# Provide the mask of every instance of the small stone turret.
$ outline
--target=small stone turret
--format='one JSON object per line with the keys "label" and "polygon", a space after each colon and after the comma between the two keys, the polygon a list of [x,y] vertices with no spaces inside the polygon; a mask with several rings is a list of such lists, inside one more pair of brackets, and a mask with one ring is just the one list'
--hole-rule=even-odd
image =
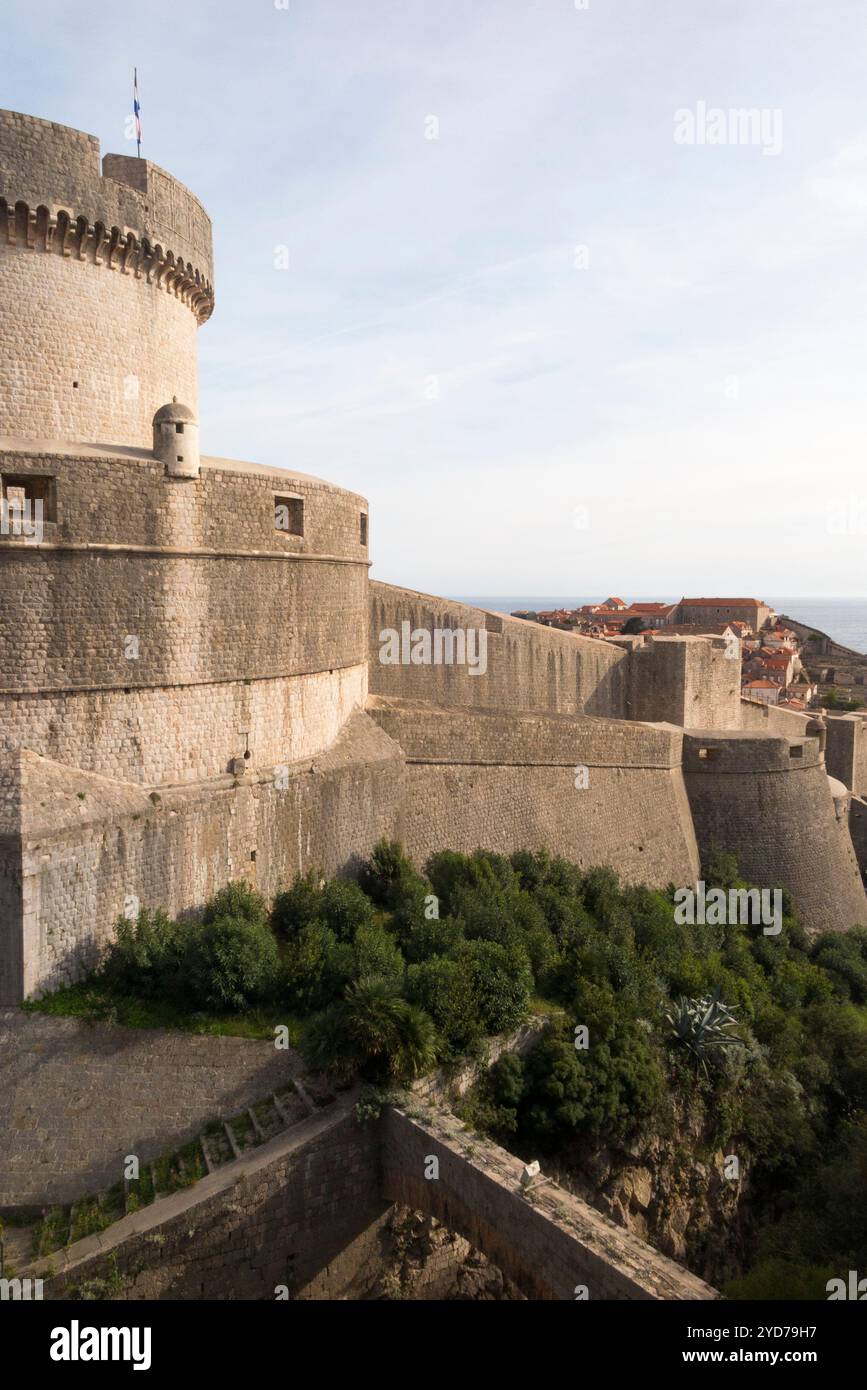
{"label": "small stone turret", "polygon": [[153,451],[156,457],[165,463],[167,475],[176,478],[195,478],[199,476],[200,466],[198,424],[192,410],[174,397],[172,403],[162,406],[153,416]]}

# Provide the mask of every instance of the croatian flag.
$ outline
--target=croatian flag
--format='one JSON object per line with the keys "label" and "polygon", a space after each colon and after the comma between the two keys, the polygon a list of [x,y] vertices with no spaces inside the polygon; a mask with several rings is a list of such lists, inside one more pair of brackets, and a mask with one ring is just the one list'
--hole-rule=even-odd
{"label": "croatian flag", "polygon": [[137,153],[140,158],[141,134],[140,106],[137,79],[137,68],[134,68],[134,109],[136,130],[137,148]]}

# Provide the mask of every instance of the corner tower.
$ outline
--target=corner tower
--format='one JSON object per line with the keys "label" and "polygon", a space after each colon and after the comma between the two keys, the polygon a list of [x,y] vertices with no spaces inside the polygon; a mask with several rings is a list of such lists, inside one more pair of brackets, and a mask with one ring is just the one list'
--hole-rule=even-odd
{"label": "corner tower", "polygon": [[19,113],[0,109],[0,436],[18,440],[151,447],[154,412],[176,397],[197,413],[197,329],[213,312],[211,221],[193,194],[169,174],[146,160],[109,154],[100,162],[99,140],[89,134]]}

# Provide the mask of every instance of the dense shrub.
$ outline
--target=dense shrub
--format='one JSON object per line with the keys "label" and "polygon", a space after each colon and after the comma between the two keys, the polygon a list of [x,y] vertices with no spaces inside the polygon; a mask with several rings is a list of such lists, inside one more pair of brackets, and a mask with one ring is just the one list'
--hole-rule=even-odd
{"label": "dense shrub", "polygon": [[360,867],[358,879],[361,890],[378,906],[387,910],[394,910],[407,895],[422,886],[423,880],[405,854],[400,843],[382,840],[375,847],[370,858]]}
{"label": "dense shrub", "polygon": [[291,888],[277,895],[272,906],[271,922],[276,934],[287,940],[292,940],[305,928],[321,918],[322,892],[322,877],[319,872],[310,870],[306,874],[296,876]]}
{"label": "dense shrub", "polygon": [[289,947],[284,965],[284,979],[288,1003],[303,1014],[324,1008],[329,1002],[339,996],[356,972],[356,960],[353,947],[347,943],[341,943],[336,936],[322,921],[315,919],[302,927]]}
{"label": "dense shrub", "polygon": [[[510,1032],[526,1015],[535,994],[554,1018],[547,1034],[524,1059],[504,1055],[475,1087],[466,1103],[476,1125],[502,1137],[514,1135],[519,1152],[566,1152],[579,1135],[614,1146],[648,1125],[673,1129],[688,1119],[690,1139],[701,1129],[703,1147],[738,1153],[750,1168],[750,1202],[768,1212],[757,1243],[759,1263],[742,1288],[814,1288],[827,1260],[844,1269],[867,1266],[867,1232],[861,1195],[867,1163],[867,933],[827,934],[811,940],[785,893],[783,932],[766,937],[760,925],[695,926],[674,922],[673,885],[664,891],[622,885],[604,866],[587,871],[547,852],[435,854],[421,875],[396,843],[380,842],[354,883],[308,872],[274,900],[269,927],[263,899],[245,882],[230,884],[205,907],[202,923],[177,924],[158,911],[120,922],[100,976],[103,987],[121,996],[222,1012],[244,1010],[270,998],[305,1019],[304,1046],[310,1064],[339,1078],[408,1079],[439,1061],[480,1053],[485,1035]],[[705,1072],[670,1040],[676,999],[696,1000],[715,993],[731,1012],[744,1047],[717,1049]],[[702,874],[711,887],[746,888],[730,855],[714,854]],[[576,1026],[589,1029],[590,1047],[575,1047]]]}
{"label": "dense shrub", "polygon": [[152,911],[142,909],[135,920],[119,919],[116,925],[116,935],[107,952],[101,974],[108,985],[119,994],[151,999],[170,993],[176,987],[179,965],[183,955],[183,933],[188,929],[176,923],[160,910]]}
{"label": "dense shrub", "polygon": [[244,917],[226,916],[204,922],[190,929],[185,947],[181,969],[181,988],[194,1008],[239,1011],[266,998],[274,989],[277,979],[279,956],[275,939],[268,927]]}
{"label": "dense shrub", "polygon": [[244,880],[235,880],[216,893],[203,909],[202,920],[206,925],[222,918],[243,919],[258,925],[266,925],[269,916],[267,904],[262,895]]}
{"label": "dense shrub", "polygon": [[496,942],[484,940],[476,940],[463,943],[456,952],[456,959],[468,973],[473,1000],[484,1031],[493,1034],[514,1030],[526,1015],[533,987],[533,979],[527,955],[522,946],[503,946]]}
{"label": "dense shrub", "polygon": [[313,1070],[343,1079],[360,1072],[369,1079],[389,1075],[400,1080],[408,1080],[428,1070],[436,1060],[436,1037],[433,1023],[429,1016],[402,997],[393,983],[378,977],[364,977],[347,986],[343,999],[312,1019],[302,1042],[305,1058]]}
{"label": "dense shrub", "polygon": [[330,880],[322,889],[321,914],[325,923],[341,941],[352,941],[358,928],[371,924],[374,914],[373,904],[356,883],[345,880]]}
{"label": "dense shrub", "polygon": [[431,1016],[445,1044],[440,1054],[447,1057],[457,1055],[467,1050],[473,1041],[482,1037],[486,1030],[479,1010],[470,969],[466,958],[450,958],[439,956],[408,967],[408,996]]}

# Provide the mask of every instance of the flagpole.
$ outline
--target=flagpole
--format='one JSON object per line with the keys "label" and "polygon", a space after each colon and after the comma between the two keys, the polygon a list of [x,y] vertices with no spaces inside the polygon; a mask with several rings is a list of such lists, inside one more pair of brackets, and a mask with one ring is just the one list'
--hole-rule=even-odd
{"label": "flagpole", "polygon": [[136,123],[137,157],[140,158],[141,136],[140,109],[138,98],[137,71],[137,67],[134,67],[134,110]]}

